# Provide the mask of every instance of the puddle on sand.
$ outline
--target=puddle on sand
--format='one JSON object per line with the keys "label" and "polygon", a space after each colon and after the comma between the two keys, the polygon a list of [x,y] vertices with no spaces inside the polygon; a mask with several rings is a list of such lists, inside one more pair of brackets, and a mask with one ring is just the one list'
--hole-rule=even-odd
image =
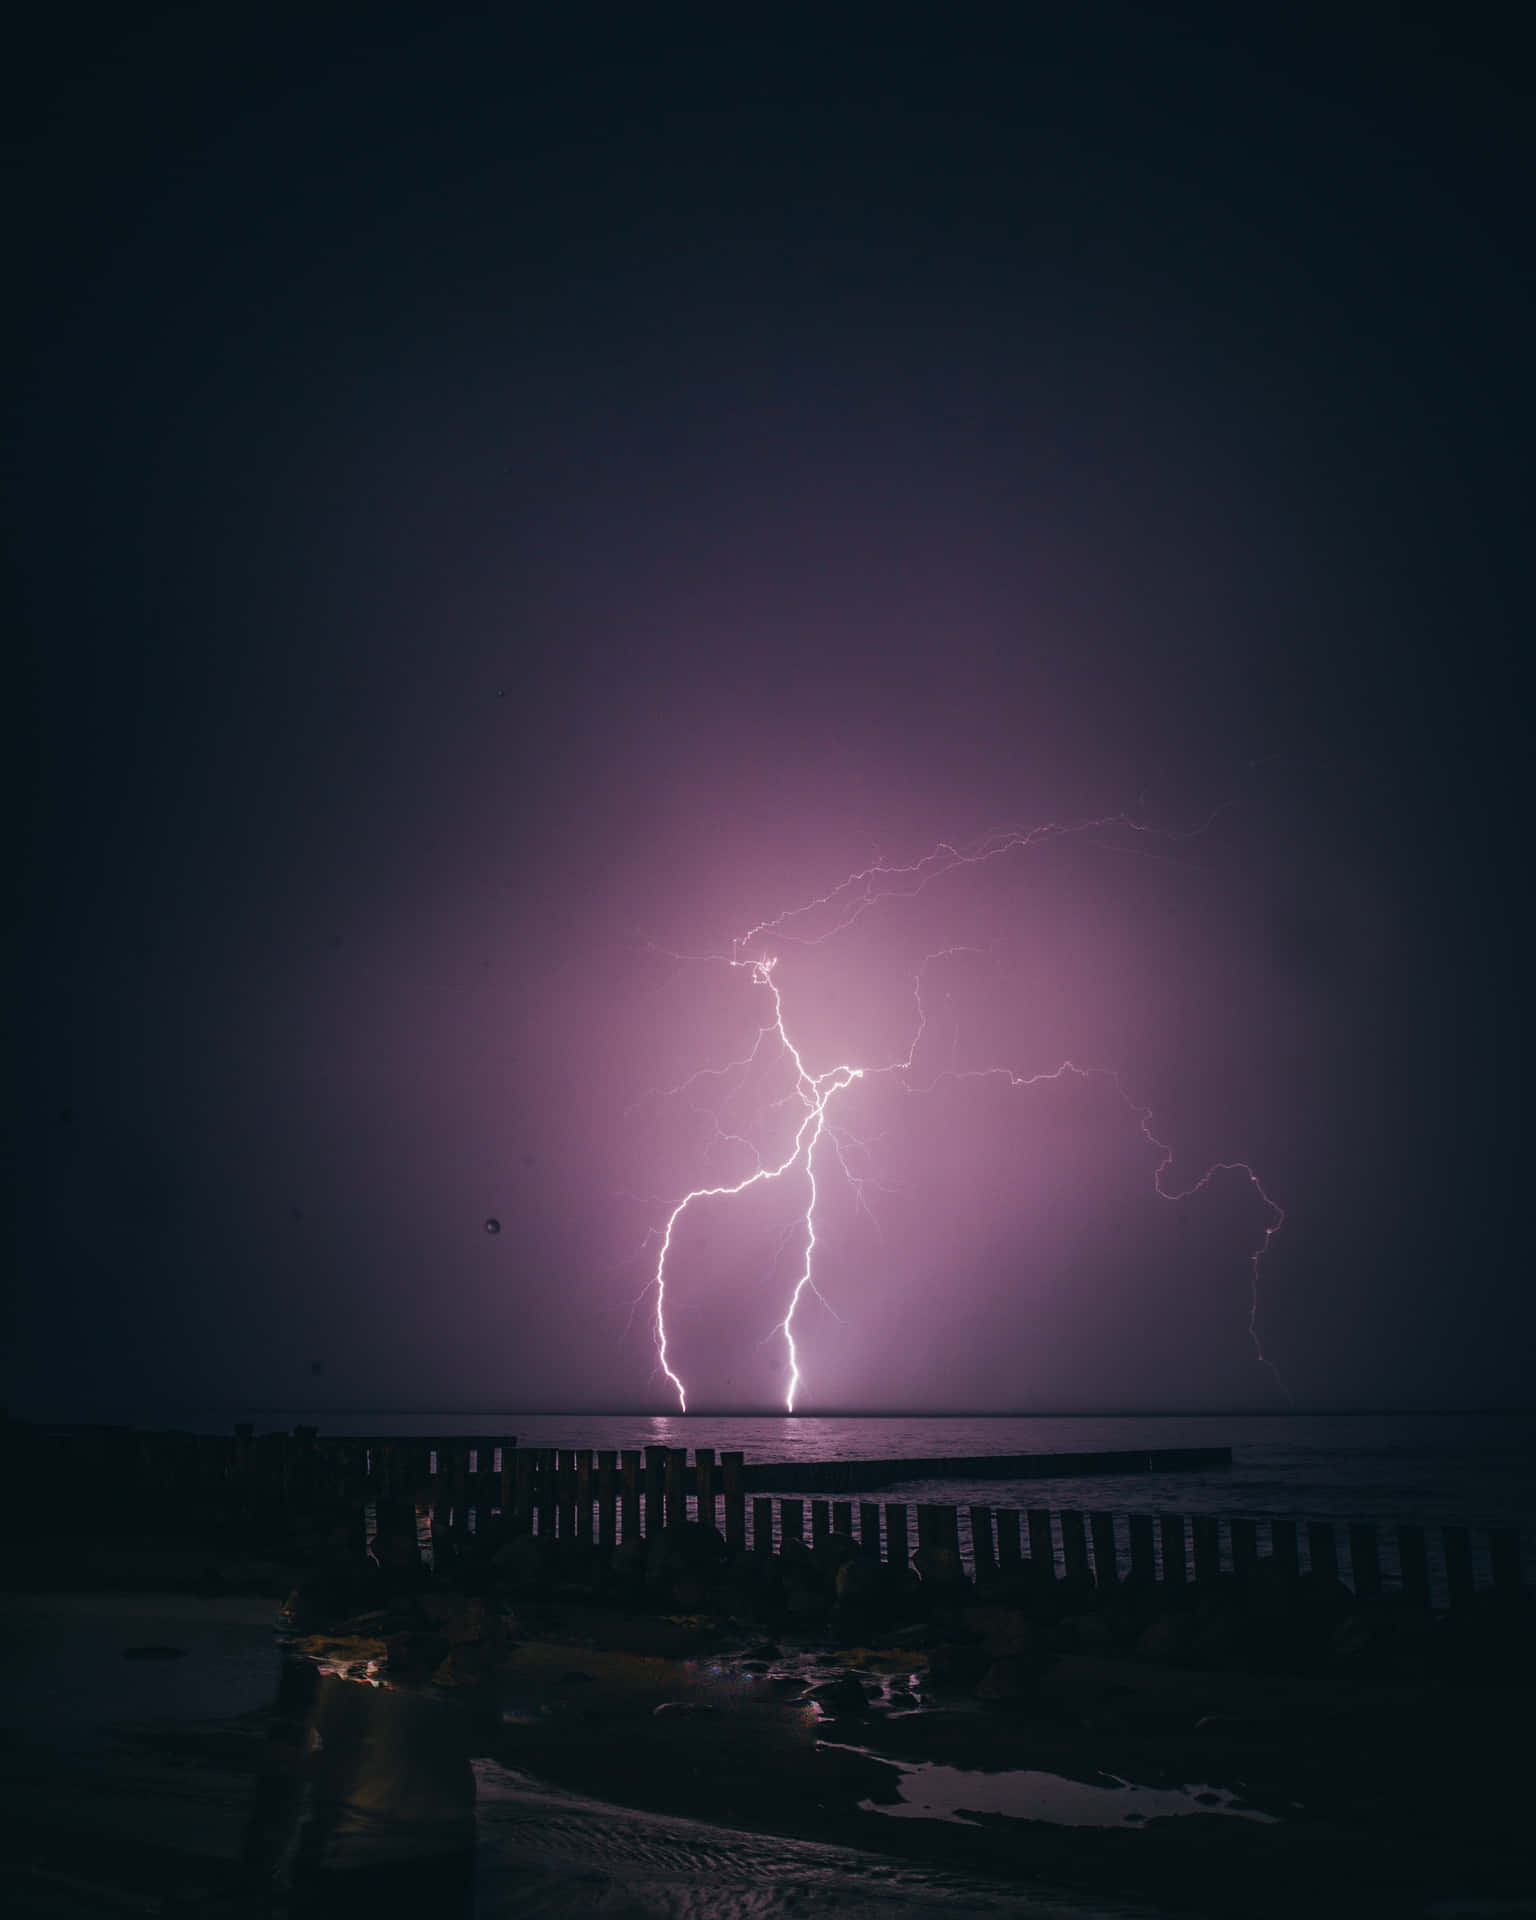
{"label": "puddle on sand", "polygon": [[1032,1890],[946,1868],[876,1855],[850,1846],[735,1830],[685,1818],[631,1810],[550,1786],[491,1761],[475,1761],[477,1835],[476,1914],[486,1920],[770,1920],[1160,1920],[1160,1911],[1144,1904],[1046,1889]]}
{"label": "puddle on sand", "polygon": [[1200,1784],[1166,1788],[1140,1786],[1106,1773],[1100,1785],[1038,1770],[981,1771],[925,1762],[907,1762],[858,1746],[819,1742],[874,1759],[897,1769],[900,1800],[894,1804],[861,1801],[861,1809],[890,1816],[942,1820],[972,1825],[976,1815],[999,1815],[1063,1826],[1122,1827],[1172,1815],[1223,1814],[1274,1825],[1276,1818],[1244,1803],[1228,1790]]}

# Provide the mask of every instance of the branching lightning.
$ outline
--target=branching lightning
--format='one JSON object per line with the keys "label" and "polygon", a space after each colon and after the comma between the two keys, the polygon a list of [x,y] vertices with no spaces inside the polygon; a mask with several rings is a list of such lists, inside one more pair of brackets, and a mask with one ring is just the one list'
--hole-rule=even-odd
{"label": "branching lightning", "polygon": [[[766,1161],[750,1140],[715,1123],[717,1140],[746,1150],[756,1164],[736,1182],[696,1186],[678,1201],[648,1240],[657,1250],[648,1288],[654,1291],[654,1339],[659,1367],[687,1412],[686,1386],[669,1359],[666,1307],[668,1261],[684,1217],[704,1203],[731,1200],[764,1183],[793,1179],[800,1183],[805,1204],[779,1243],[795,1232],[803,1247],[785,1313],[767,1337],[782,1336],[786,1357],[785,1407],[792,1414],[802,1381],[795,1318],[807,1290],[820,1299],[814,1276],[820,1179],[819,1151],[829,1142],[839,1169],[870,1219],[864,1188],[878,1182],[850,1166],[849,1150],[869,1148],[831,1123],[836,1098],[857,1082],[887,1077],[905,1094],[924,1094],[947,1082],[1000,1079],[1020,1091],[1067,1078],[1107,1082],[1159,1156],[1152,1184],[1161,1199],[1178,1202],[1202,1192],[1221,1174],[1238,1174],[1249,1182],[1266,1210],[1267,1223],[1250,1256],[1249,1334],[1259,1361],[1290,1396],[1278,1371],[1263,1351],[1258,1324],[1260,1266],[1286,1216],[1249,1163],[1241,1160],[1213,1162],[1188,1186],[1172,1189],[1165,1183],[1176,1152],[1153,1128],[1154,1110],[1135,1101],[1115,1069],[1064,1060],[1051,1070],[1024,1074],[1004,1065],[967,1069],[947,1068],[918,1084],[914,1066],[929,1023],[922,990],[928,965],[963,949],[949,947],[927,957],[913,982],[915,1025],[905,1055],[876,1066],[841,1063],[814,1073],[789,1034],[778,968],[785,945],[818,946],[843,933],[882,902],[913,897],[956,868],[978,866],[1054,839],[1120,830],[1138,838],[1154,836],[1160,841],[1193,839],[1208,829],[1221,807],[1188,832],[1149,828],[1125,813],[1079,823],[1003,829],[962,847],[943,842],[914,864],[893,865],[879,859],[815,898],[755,925],[732,941],[729,951],[689,956],[747,972],[753,986],[768,994],[772,1010],[746,1056],[718,1067],[703,1068],[676,1087],[661,1090],[664,1097],[683,1096],[700,1083],[745,1076],[771,1047],[790,1070],[790,1087],[771,1107],[798,1106],[799,1114],[789,1151],[775,1162]],[[1169,858],[1157,848],[1095,840],[1093,844]]]}

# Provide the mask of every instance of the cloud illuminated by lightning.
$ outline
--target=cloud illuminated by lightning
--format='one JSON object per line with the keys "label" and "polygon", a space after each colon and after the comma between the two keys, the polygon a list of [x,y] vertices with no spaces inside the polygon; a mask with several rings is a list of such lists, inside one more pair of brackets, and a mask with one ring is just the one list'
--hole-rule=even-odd
{"label": "cloud illuminated by lightning", "polygon": [[1153,1110],[1136,1102],[1114,1069],[1064,1060],[1051,1070],[1025,1075],[1006,1066],[943,1070],[920,1086],[914,1083],[914,1064],[928,1025],[922,982],[928,964],[959,949],[929,955],[914,981],[915,1027],[904,1057],[873,1066],[840,1063],[815,1073],[807,1066],[786,1025],[779,952],[787,944],[815,946],[831,940],[886,900],[912,897],[957,868],[978,866],[1051,840],[1122,829],[1134,839],[1118,849],[1169,857],[1136,841],[1154,835],[1161,841],[1194,839],[1208,828],[1220,808],[1186,833],[1148,827],[1123,813],[1084,822],[999,830],[967,845],[940,844],[916,862],[899,866],[880,861],[849,875],[822,895],[756,924],[732,941],[729,952],[694,956],[741,970],[770,997],[772,1012],[745,1058],[701,1070],[665,1095],[681,1095],[700,1082],[747,1074],[770,1044],[791,1069],[791,1087],[773,1106],[798,1105],[800,1111],[789,1152],[776,1162],[766,1162],[746,1138],[715,1125],[718,1139],[748,1148],[757,1164],[737,1182],[698,1186],[681,1196],[653,1237],[657,1250],[649,1286],[655,1291],[654,1338],[659,1366],[687,1412],[686,1386],[669,1361],[666,1315],[667,1266],[677,1232],[690,1210],[710,1202],[729,1201],[764,1183],[795,1177],[803,1185],[804,1207],[797,1220],[803,1252],[784,1316],[770,1333],[783,1336],[787,1361],[785,1409],[793,1413],[802,1378],[793,1326],[806,1290],[816,1292],[813,1268],[817,1244],[818,1148],[830,1140],[839,1167],[864,1209],[866,1176],[853,1173],[846,1153],[854,1141],[835,1130],[828,1116],[838,1095],[860,1080],[889,1077],[908,1094],[927,1093],[946,1081],[1001,1079],[1020,1090],[1070,1078],[1109,1083],[1159,1158],[1152,1180],[1158,1196],[1173,1203],[1205,1190],[1219,1174],[1238,1174],[1250,1183],[1268,1213],[1263,1235],[1250,1256],[1249,1334],[1260,1362],[1290,1396],[1274,1364],[1264,1353],[1257,1327],[1260,1264],[1286,1217],[1247,1161],[1216,1161],[1188,1186],[1171,1191],[1164,1180],[1175,1158],[1174,1148],[1153,1130]]}

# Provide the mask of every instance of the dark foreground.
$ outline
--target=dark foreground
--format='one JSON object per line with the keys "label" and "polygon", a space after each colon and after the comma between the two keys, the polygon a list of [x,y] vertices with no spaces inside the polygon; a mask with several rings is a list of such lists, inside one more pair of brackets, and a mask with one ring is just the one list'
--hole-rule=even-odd
{"label": "dark foreground", "polygon": [[942,1551],[896,1577],[843,1537],[731,1560],[717,1534],[689,1525],[612,1556],[524,1537],[484,1544],[430,1577],[403,1543],[380,1543],[380,1564],[312,1545],[309,1569],[174,1546],[59,1550],[4,1599],[3,1894],[8,1912],[45,1915],[319,1916],[684,1915],[1536,1913],[1526,1744],[1536,1690],[1536,1627],[1528,1600],[1503,1594],[1439,1618],[1314,1576],[1197,1583],[1181,1593],[1016,1575],[976,1589]]}

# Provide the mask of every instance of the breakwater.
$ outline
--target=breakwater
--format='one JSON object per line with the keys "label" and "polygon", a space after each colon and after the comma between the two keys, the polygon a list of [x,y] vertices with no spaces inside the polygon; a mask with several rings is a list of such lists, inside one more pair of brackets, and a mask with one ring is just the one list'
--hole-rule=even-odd
{"label": "breakwater", "polygon": [[889,1566],[917,1566],[943,1551],[971,1578],[984,1581],[1025,1565],[1105,1586],[1124,1581],[1178,1585],[1230,1575],[1240,1579],[1326,1574],[1365,1596],[1397,1589],[1423,1606],[1457,1604],[1481,1589],[1519,1591],[1526,1577],[1517,1530],[1164,1511],[1154,1513],[872,1500],[879,1489],[919,1482],[1052,1479],[1218,1471],[1232,1464],[1228,1447],[750,1464],[741,1452],[656,1446],[621,1450],[518,1447],[515,1436],[327,1437],[305,1426],[288,1433],[208,1435],[105,1429],[51,1430],[10,1425],[3,1432],[6,1480],[22,1530],[46,1534],[87,1524],[104,1532],[276,1540],[321,1532],[366,1540],[408,1531],[444,1555],[524,1532],[604,1555],[623,1543],[691,1522],[716,1528],[729,1552],[782,1552],[785,1541],[845,1536]]}

